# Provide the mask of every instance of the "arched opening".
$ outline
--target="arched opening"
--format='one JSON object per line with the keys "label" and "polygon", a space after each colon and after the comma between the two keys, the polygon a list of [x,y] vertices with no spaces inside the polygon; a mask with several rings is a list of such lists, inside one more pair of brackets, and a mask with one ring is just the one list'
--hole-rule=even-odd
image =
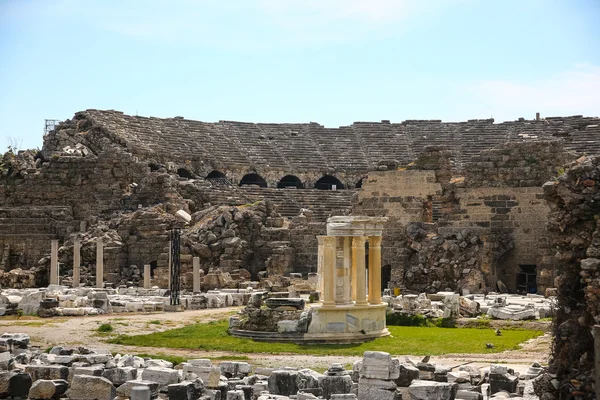
{"label": "arched opening", "polygon": [[304,189],[304,185],[301,180],[297,176],[291,175],[286,175],[281,179],[277,185],[277,188],[281,188],[294,187],[298,189]]}
{"label": "arched opening", "polygon": [[151,172],[154,172],[159,170],[162,166],[156,163],[150,163],[149,165]]}
{"label": "arched opening", "polygon": [[360,180],[356,182],[355,187],[355,188],[359,189],[357,188],[362,188],[363,180],[365,178],[361,178]]}
{"label": "arched opening", "polygon": [[179,168],[177,171],[178,176],[183,177],[181,178],[193,179],[194,176],[193,175],[190,171],[184,168]]}
{"label": "arched opening", "polygon": [[231,186],[231,183],[227,178],[225,174],[219,171],[215,170],[214,170],[208,174],[205,179],[211,182],[212,183],[227,186]]}
{"label": "arched opening", "polygon": [[391,279],[391,265],[388,264],[381,267],[381,288],[383,289],[387,289],[390,281]]}
{"label": "arched opening", "polygon": [[226,175],[220,171],[214,170],[213,171],[209,173],[206,177],[206,181],[207,180],[226,179]]}
{"label": "arched opening", "polygon": [[315,189],[328,190],[333,190],[334,186],[335,186],[336,191],[338,189],[344,189],[344,186],[340,180],[333,176],[329,175],[325,175],[316,182],[314,186]]}
{"label": "arched opening", "polygon": [[239,186],[250,185],[257,185],[261,187],[266,188],[267,184],[265,180],[259,175],[255,173],[249,173],[251,174],[246,174],[241,180]]}

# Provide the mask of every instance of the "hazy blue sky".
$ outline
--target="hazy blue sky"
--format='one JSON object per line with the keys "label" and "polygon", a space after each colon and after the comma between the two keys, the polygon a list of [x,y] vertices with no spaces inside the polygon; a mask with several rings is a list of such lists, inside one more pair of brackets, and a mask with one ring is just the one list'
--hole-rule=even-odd
{"label": "hazy blue sky", "polygon": [[330,127],[368,120],[442,119],[448,121],[494,117],[496,121],[533,118],[537,110],[544,116],[583,114],[597,117],[600,113],[600,0],[180,0],[0,0],[0,150],[4,150],[11,137],[23,142],[21,148],[41,146],[44,118],[65,119],[86,108],[114,109],[133,114],[162,117],[182,116],[205,121],[234,120],[261,122],[318,122]]}

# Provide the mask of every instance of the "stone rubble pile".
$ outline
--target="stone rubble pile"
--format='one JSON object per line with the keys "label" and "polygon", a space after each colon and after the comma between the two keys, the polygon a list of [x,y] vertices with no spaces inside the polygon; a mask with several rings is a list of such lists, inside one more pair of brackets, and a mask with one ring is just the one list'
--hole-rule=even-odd
{"label": "stone rubble pile", "polygon": [[546,297],[533,294],[522,295],[489,293],[490,294],[473,294],[462,296],[453,292],[438,292],[431,294],[422,293],[418,295],[411,294],[396,296],[384,296],[383,300],[388,303],[394,312],[412,315],[417,314],[433,318],[442,318],[476,317],[484,314],[493,319],[514,320],[521,320],[547,318],[555,316],[556,306],[556,297]]}
{"label": "stone rubble pile", "polygon": [[416,363],[409,359],[392,358],[389,353],[366,351],[362,359],[354,363],[351,372],[339,364],[334,364],[323,374],[310,369],[296,369],[285,367],[275,369],[254,367],[247,363],[225,361],[216,366],[208,359],[193,359],[175,366],[170,361],[118,354],[114,356],[105,350],[94,350],[83,347],[73,348],[55,346],[47,353],[29,347],[29,337],[25,334],[4,334],[0,341],[0,398],[47,400],[62,398],[77,400],[109,400],[130,398],[133,391],[144,390],[147,399],[196,400],[274,400],[343,399],[380,400],[477,399],[506,397],[536,399],[536,394],[554,385],[552,377],[536,362],[522,375],[505,366],[495,365],[482,369],[466,364],[453,367],[438,365],[428,362],[428,358]]}
{"label": "stone rubble pile", "polygon": [[[94,315],[117,312],[149,312],[164,311],[166,305],[170,305],[170,298],[166,289],[153,288],[145,289],[134,287],[120,287],[116,289],[100,289],[85,287],[73,289],[58,285],[51,285],[46,288],[36,289],[3,289],[0,293],[0,315],[15,314],[20,310],[26,315],[37,315],[42,317]],[[184,308],[190,310],[236,306],[241,306],[247,304],[252,292],[251,290],[223,289],[201,293],[183,293],[180,298],[181,304]]]}

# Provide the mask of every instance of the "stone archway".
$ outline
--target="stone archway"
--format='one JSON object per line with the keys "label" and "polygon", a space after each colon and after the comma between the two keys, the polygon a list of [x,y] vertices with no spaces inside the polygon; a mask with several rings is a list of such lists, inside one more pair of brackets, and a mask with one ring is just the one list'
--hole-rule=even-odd
{"label": "stone archway", "polygon": [[208,180],[226,179],[226,175],[220,171],[214,170],[208,174],[205,179]]}
{"label": "stone archway", "polygon": [[177,171],[178,176],[182,177],[183,178],[193,179],[194,177],[194,175],[188,170],[184,168],[178,168]]}
{"label": "stone archway", "polygon": [[266,188],[267,186],[267,182],[259,175],[255,173],[252,173],[244,175],[240,181],[239,186],[252,185],[257,185],[260,187]]}
{"label": "stone archway", "polygon": [[278,182],[277,187],[278,188],[294,187],[298,189],[304,189],[304,185],[302,181],[297,176],[293,175],[286,175]]}
{"label": "stone archway", "polygon": [[337,178],[335,176],[329,175],[325,175],[316,182],[314,186],[315,189],[328,190],[333,190],[334,185],[336,190],[343,189],[345,188],[341,181]]}

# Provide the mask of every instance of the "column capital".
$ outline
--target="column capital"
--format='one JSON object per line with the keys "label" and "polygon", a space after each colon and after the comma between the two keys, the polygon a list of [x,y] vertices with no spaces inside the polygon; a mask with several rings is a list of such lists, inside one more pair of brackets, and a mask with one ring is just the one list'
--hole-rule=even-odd
{"label": "column capital", "polygon": [[322,235],[317,235],[316,237],[319,245],[323,245],[324,243],[324,238],[328,236]]}
{"label": "column capital", "polygon": [[322,236],[322,238],[324,246],[329,247],[335,247],[337,242],[337,237],[335,236]]}
{"label": "column capital", "polygon": [[368,236],[369,246],[370,248],[375,247],[380,247],[381,245],[382,237],[380,236],[370,236],[369,238]]}
{"label": "column capital", "polygon": [[353,236],[352,239],[352,247],[364,246],[368,238],[369,237],[363,236]]}

